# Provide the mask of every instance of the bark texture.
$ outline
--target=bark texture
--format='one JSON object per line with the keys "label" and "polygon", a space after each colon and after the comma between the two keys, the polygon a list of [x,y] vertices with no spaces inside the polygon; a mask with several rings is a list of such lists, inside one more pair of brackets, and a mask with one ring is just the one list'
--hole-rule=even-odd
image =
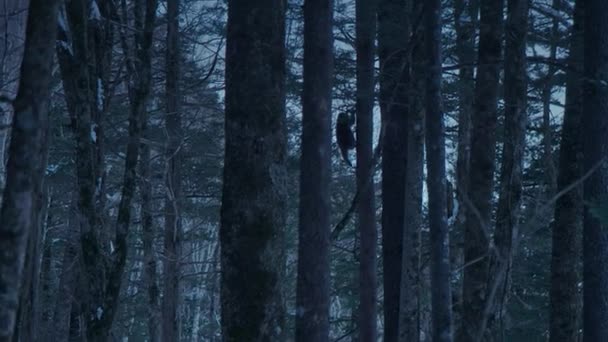
{"label": "bark texture", "polygon": [[330,269],[330,192],[329,188],[331,180],[331,115],[333,68],[333,0],[307,0],[304,5],[304,87],[302,97],[303,112],[302,133],[302,153],[300,163],[300,195],[297,296],[296,301],[296,340],[301,342],[312,341],[324,342],[329,340]]}
{"label": "bark texture", "polygon": [[486,290],[489,260],[489,245],[492,208],[492,194],[494,182],[497,110],[501,47],[503,12],[503,0],[480,0],[480,32],[478,56],[478,65],[475,92],[474,108],[472,117],[471,146],[469,184],[469,191],[465,199],[466,215],[465,240],[465,264],[463,286],[463,322],[458,338],[459,342],[475,340],[480,332],[484,314],[486,300],[488,295]]}
{"label": "bark texture", "polygon": [[409,16],[410,1],[378,0],[378,52],[380,60],[380,106],[384,136],[382,142],[382,237],[384,310],[384,341],[396,342],[398,337],[401,271],[405,208],[407,144],[408,134],[407,123],[409,100],[409,57],[410,53],[408,45],[411,30]]}
{"label": "bark texture", "polygon": [[494,243],[495,251],[490,251],[490,270],[482,331],[487,327],[492,328],[493,323],[497,321],[501,322],[510,291],[510,277],[514,244],[515,239],[517,239],[521,208],[522,190],[523,157],[525,150],[525,138],[527,119],[526,104],[527,93],[526,52],[526,39],[528,15],[528,0],[508,0],[507,9],[506,34],[504,71],[504,111],[505,115],[502,160],[499,181],[500,186],[496,217],[496,225],[494,233]]}
{"label": "bark texture", "polygon": [[441,0],[429,0],[425,9],[425,42],[427,61],[426,97],[426,152],[428,176],[427,178],[430,234],[432,318],[432,339],[436,342],[449,342],[453,341],[450,277],[449,236],[447,221],[446,198],[445,131],[442,108],[441,82],[442,78],[441,39]]}
{"label": "bark texture", "polygon": [[588,341],[608,341],[608,266],[608,223],[598,217],[599,212],[592,212],[595,205],[605,209],[608,198],[608,162],[605,158],[608,154],[608,97],[608,88],[605,83],[608,78],[608,24],[605,15],[608,11],[608,2],[600,0],[587,0],[584,6],[584,75],[585,79],[582,123],[584,135],[583,140],[584,172],[596,169],[584,182],[583,248],[583,340]]}
{"label": "bark texture", "polygon": [[[580,184],[557,199],[555,205],[552,241],[550,304],[550,342],[575,341],[577,336],[578,306],[579,299],[577,285],[579,281],[580,245],[579,233],[582,227],[583,188]],[[583,0],[577,0],[575,6],[574,23],[571,36],[566,85],[566,101],[562,128],[557,181],[557,191],[561,192],[579,180],[582,175],[582,103],[583,87],[582,79],[583,61]]]}
{"label": "bark texture", "polygon": [[285,85],[285,2],[281,0],[229,0],[228,7],[226,62],[225,132],[225,154],[220,234],[221,248],[221,296],[223,341],[279,341],[283,340],[285,315],[282,289],[284,273],[284,233],[286,222],[287,183],[286,162]]}
{"label": "bark texture", "polygon": [[374,40],[376,28],[376,0],[356,0],[356,43],[357,65],[356,71],[357,91],[356,105],[357,117],[357,138],[356,143],[357,157],[356,176],[358,189],[362,189],[360,200],[357,210],[360,239],[359,290],[359,341],[364,342],[376,341],[377,331],[377,295],[377,266],[376,251],[377,239],[376,216],[374,193],[374,187],[371,173],[373,169],[373,118],[374,96],[374,61],[375,51]]}
{"label": "bark texture", "polygon": [[56,31],[56,18],[58,1],[32,0],[29,12],[26,31],[26,40],[20,74],[20,82],[16,98],[13,103],[15,115],[13,119],[7,167],[6,185],[4,189],[0,211],[0,341],[10,341],[15,328],[25,257],[30,231],[36,227],[35,217],[36,203],[40,194],[40,181],[44,175],[46,159],[43,150],[47,144],[48,114],[48,100],[50,92],[51,72]]}
{"label": "bark texture", "polygon": [[179,79],[180,71],[179,67],[180,61],[179,22],[179,0],[168,0],[167,5],[167,34],[166,41],[167,45],[166,60],[166,106],[167,110],[165,122],[167,135],[166,168],[166,176],[164,250],[164,290],[162,298],[162,341],[179,341],[179,318],[178,314],[180,262],[180,244],[182,231],[180,203],[181,193],[181,146],[183,137],[181,117]]}

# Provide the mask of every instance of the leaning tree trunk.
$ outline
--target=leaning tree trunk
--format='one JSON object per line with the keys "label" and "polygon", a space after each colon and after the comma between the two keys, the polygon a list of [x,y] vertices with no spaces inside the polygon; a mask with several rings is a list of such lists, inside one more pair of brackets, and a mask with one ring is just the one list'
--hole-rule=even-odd
{"label": "leaning tree trunk", "polygon": [[522,194],[523,158],[525,150],[525,134],[527,119],[526,104],[527,93],[526,52],[526,38],[528,15],[528,0],[508,0],[506,30],[504,86],[504,103],[505,120],[504,143],[500,176],[500,186],[494,238],[494,245],[497,251],[491,251],[490,260],[490,274],[486,292],[486,298],[485,311],[481,331],[485,331],[486,326],[490,328],[496,320],[501,321],[510,290],[510,279],[514,242],[518,235],[517,230],[519,225]]}
{"label": "leaning tree trunk", "polygon": [[480,334],[487,294],[486,289],[489,260],[489,245],[492,209],[493,180],[495,167],[495,154],[499,76],[501,56],[501,45],[503,14],[503,0],[480,0],[480,32],[478,56],[478,65],[472,119],[470,169],[467,195],[464,204],[466,208],[464,259],[465,263],[463,285],[463,321],[458,336],[459,341],[473,341]]}
{"label": "leaning tree trunk", "polygon": [[428,176],[427,180],[428,194],[431,260],[432,333],[433,341],[451,342],[453,340],[450,279],[449,237],[447,221],[446,198],[445,132],[442,104],[441,83],[442,78],[441,57],[441,0],[429,0],[425,9],[425,41],[427,62],[426,97],[426,152]]}
{"label": "leaning tree trunk", "polygon": [[167,101],[166,126],[167,135],[166,174],[164,253],[164,290],[162,298],[162,341],[179,341],[179,321],[178,316],[180,260],[180,245],[182,230],[180,205],[181,191],[181,152],[182,134],[180,104],[179,75],[179,58],[180,54],[179,33],[179,0],[169,0],[167,4],[167,18],[168,24],[167,28],[166,77],[166,97]]}
{"label": "leaning tree trunk", "polygon": [[360,238],[359,291],[359,341],[364,342],[376,341],[377,329],[377,322],[376,291],[377,285],[376,266],[377,262],[376,255],[377,235],[374,193],[374,189],[372,177],[373,167],[373,118],[374,96],[374,41],[376,25],[376,1],[370,0],[356,0],[356,44],[357,64],[356,68],[357,86],[356,108],[357,132],[356,146],[357,154],[356,176],[357,180],[357,188],[362,190],[358,208],[358,222]]}
{"label": "leaning tree trunk", "polygon": [[285,2],[281,0],[229,0],[226,55],[225,136],[225,150],[220,238],[221,246],[221,288],[222,328],[224,341],[284,341],[285,319],[283,288],[285,258],[284,237],[286,221],[287,203],[285,87]]}
{"label": "leaning tree trunk", "polygon": [[[579,237],[582,221],[582,186],[578,185],[558,198],[555,204],[552,242],[550,305],[550,342],[575,341],[578,334],[577,322],[579,301],[578,295],[580,244]],[[557,180],[557,192],[565,191],[571,184],[577,183],[582,175],[581,169],[582,161],[582,94],[583,32],[583,21],[584,17],[583,0],[577,0],[575,4],[574,23],[571,36],[566,85],[566,99],[559,156],[559,166]]]}
{"label": "leaning tree trunk", "polygon": [[380,0],[378,4],[378,50],[380,61],[380,106],[384,136],[381,142],[382,146],[382,237],[384,310],[384,342],[396,342],[398,337],[401,271],[402,267],[402,250],[405,210],[407,141],[408,137],[407,122],[409,101],[408,97],[409,83],[409,40],[410,28],[409,15],[410,1]]}
{"label": "leaning tree trunk", "polygon": [[601,0],[589,0],[585,2],[584,37],[584,76],[586,81],[584,85],[582,125],[584,134],[583,142],[584,168],[585,173],[593,171],[584,183],[584,194],[583,201],[585,205],[583,219],[583,341],[608,341],[608,223],[605,218],[608,198],[608,145],[608,88],[605,81],[608,77],[608,23],[605,16],[608,11],[608,2]]}
{"label": "leaning tree trunk", "polygon": [[47,144],[48,110],[54,43],[56,32],[56,20],[58,1],[52,0],[32,0],[28,15],[24,53],[20,74],[20,83],[17,96],[13,104],[15,114],[13,119],[7,167],[7,181],[4,189],[0,211],[0,341],[10,341],[15,328],[21,283],[28,238],[31,230],[35,228],[36,203],[40,194],[40,181],[44,175],[46,159],[43,152]]}
{"label": "leaning tree trunk", "polygon": [[306,0],[304,7],[304,85],[302,99],[303,108],[302,131],[302,152],[300,164],[300,204],[299,219],[298,272],[296,303],[298,310],[296,318],[296,340],[301,342],[314,341],[324,342],[329,340],[330,268],[329,254],[330,250],[330,193],[329,188],[331,180],[331,118],[333,63],[333,0]]}

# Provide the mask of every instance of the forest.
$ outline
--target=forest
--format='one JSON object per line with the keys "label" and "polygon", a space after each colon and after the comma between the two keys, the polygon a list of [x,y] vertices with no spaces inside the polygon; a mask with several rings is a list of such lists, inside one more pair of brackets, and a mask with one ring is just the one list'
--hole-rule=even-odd
{"label": "forest", "polygon": [[536,342],[608,342],[608,0],[0,0],[0,342],[88,341],[319,342]]}

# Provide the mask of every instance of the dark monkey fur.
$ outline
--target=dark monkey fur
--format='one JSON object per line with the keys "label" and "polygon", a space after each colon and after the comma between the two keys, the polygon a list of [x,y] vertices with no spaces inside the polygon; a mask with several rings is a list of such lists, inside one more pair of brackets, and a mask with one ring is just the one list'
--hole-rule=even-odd
{"label": "dark monkey fur", "polygon": [[336,126],[336,138],[338,146],[340,149],[342,156],[344,160],[348,165],[352,167],[352,164],[349,158],[348,154],[349,150],[355,149],[356,145],[355,138],[351,127],[355,124],[355,118],[354,113],[341,112],[338,116]]}

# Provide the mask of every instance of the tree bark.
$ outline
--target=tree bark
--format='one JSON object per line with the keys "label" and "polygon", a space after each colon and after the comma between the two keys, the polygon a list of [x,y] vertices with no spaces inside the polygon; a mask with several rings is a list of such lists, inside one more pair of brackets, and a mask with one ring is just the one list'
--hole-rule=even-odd
{"label": "tree bark", "polygon": [[247,0],[229,0],[228,7],[226,62],[225,132],[225,152],[220,234],[221,248],[221,287],[222,329],[224,341],[284,341],[285,317],[283,286],[285,257],[284,242],[287,202],[285,87],[285,2],[281,0],[264,0],[255,2]]}
{"label": "tree bark", "polygon": [[300,163],[300,206],[299,217],[298,274],[296,302],[296,340],[301,342],[312,341],[324,342],[329,340],[330,268],[329,254],[330,250],[330,217],[331,147],[331,117],[333,66],[333,0],[306,0],[304,6],[304,85],[302,98],[303,110],[302,133],[302,153]]}
{"label": "tree bark", "polygon": [[[144,285],[146,289],[148,302],[148,317],[147,317],[149,340],[152,342],[160,342],[160,318],[161,314],[159,304],[159,289],[157,279],[157,264],[154,247],[155,233],[152,209],[152,188],[150,170],[150,146],[147,144],[142,144],[141,149],[140,178],[141,209],[140,207],[142,231],[144,266]],[[147,126],[144,122],[142,129],[144,136],[146,136]]]}
{"label": "tree bark", "polygon": [[496,251],[490,251],[490,275],[486,291],[487,295],[482,332],[487,324],[490,329],[496,320],[501,322],[510,291],[510,279],[514,242],[517,238],[520,219],[522,191],[523,161],[525,149],[525,138],[527,119],[527,100],[526,41],[528,14],[528,0],[508,0],[507,11],[504,74],[504,106],[505,118],[504,143],[499,183],[500,187],[494,235],[494,244]]}
{"label": "tree bark", "polygon": [[492,205],[493,180],[495,167],[495,156],[498,92],[501,55],[501,45],[503,14],[503,0],[480,0],[480,31],[477,75],[475,89],[474,109],[472,119],[470,168],[467,199],[465,197],[466,215],[465,242],[465,264],[463,286],[463,323],[458,338],[460,342],[475,340],[480,332],[487,295],[486,289],[489,260],[489,246]]}
{"label": "tree bark", "polygon": [[453,284],[454,318],[455,330],[460,332],[460,325],[463,307],[462,303],[463,289],[464,239],[466,212],[466,199],[468,192],[468,179],[470,171],[471,131],[471,114],[473,110],[475,84],[474,79],[474,72],[476,59],[475,50],[476,31],[478,26],[478,15],[479,5],[478,0],[454,0],[454,15],[456,38],[456,55],[460,64],[458,86],[459,95],[458,104],[458,140],[456,170],[456,201],[457,205],[454,222],[453,231],[450,237],[451,246],[450,251],[453,269],[459,271],[455,274]]}
{"label": "tree bark", "polygon": [[180,48],[179,37],[179,0],[170,0],[167,4],[167,24],[166,83],[167,114],[166,119],[167,142],[166,168],[165,222],[164,243],[164,289],[162,305],[162,341],[177,341],[179,337],[179,323],[178,308],[179,298],[180,248],[182,229],[180,204],[181,190],[181,145],[183,137],[181,122],[179,79]]}
{"label": "tree bark", "polygon": [[[424,123],[425,112],[424,93],[426,74],[424,43],[424,28],[419,25],[412,24],[413,31],[411,40],[411,81],[408,94],[409,100],[409,115],[407,121],[407,162],[405,194],[405,222],[403,236],[400,291],[399,318],[399,342],[416,342],[420,340],[420,279],[421,230],[423,225],[423,215],[422,206],[425,128]],[[417,17],[422,14],[423,1],[418,1],[410,6],[410,17]]]}
{"label": "tree bark", "polygon": [[36,207],[35,203],[41,187],[37,186],[44,175],[46,159],[41,151],[47,143],[48,115],[48,100],[50,92],[51,73],[54,43],[56,32],[56,18],[58,2],[51,0],[32,0],[28,16],[24,54],[20,74],[20,83],[17,96],[13,103],[15,115],[13,120],[7,167],[7,181],[4,189],[0,211],[0,341],[10,341],[15,328],[19,297],[28,238],[30,231],[35,225],[34,220]]}
{"label": "tree bark", "polygon": [[442,78],[441,19],[441,0],[429,0],[425,9],[425,40],[427,63],[426,96],[426,150],[428,175],[427,179],[431,254],[431,286],[432,308],[432,335],[433,341],[451,342],[453,338],[452,326],[449,247],[449,233],[447,224],[446,197],[445,132],[442,108],[441,82]]}
{"label": "tree bark", "polygon": [[378,4],[378,50],[380,61],[380,106],[384,131],[382,146],[382,236],[384,310],[384,342],[397,342],[399,327],[400,286],[402,267],[402,250],[404,226],[407,167],[407,145],[408,133],[407,124],[409,100],[409,58],[408,43],[411,30],[409,18],[410,1],[380,0]]}
{"label": "tree bark", "polygon": [[608,222],[601,221],[593,211],[595,204],[605,208],[608,197],[608,162],[606,158],[608,151],[608,91],[604,80],[608,79],[608,23],[604,15],[608,12],[608,2],[600,0],[589,0],[585,2],[584,35],[584,75],[585,79],[582,123],[584,135],[583,141],[584,171],[587,172],[597,167],[585,181],[583,203],[587,204],[584,209],[583,226],[583,341],[608,341],[608,266]]}
{"label": "tree bark", "polygon": [[[108,74],[107,51],[112,51],[111,39],[99,40],[99,36],[108,38],[108,27],[101,24],[110,22],[109,18],[96,19],[89,16],[91,6],[97,6],[104,16],[109,16],[108,3],[90,2],[86,0],[76,0],[65,3],[69,28],[63,26],[59,38],[58,53],[67,106],[71,116],[76,143],[76,170],[78,181],[78,215],[81,234],[81,244],[83,263],[82,270],[86,288],[83,308],[87,337],[95,341],[107,341],[117,308],[122,278],[124,271],[128,246],[127,239],[131,218],[131,205],[135,192],[142,123],[145,119],[146,106],[151,84],[151,48],[156,16],[157,0],[136,0],[133,7],[135,23],[135,50],[132,55],[123,34],[123,46],[127,55],[128,80],[127,85],[130,103],[128,143],[126,149],[124,174],[114,236],[110,236],[104,224],[102,180],[103,161],[102,144],[102,115],[105,104],[100,102],[98,94],[108,88],[104,83]],[[108,247],[108,240],[113,241]]]}
{"label": "tree bark", "polygon": [[[582,227],[582,207],[583,203],[582,186],[579,185],[558,198],[555,204],[552,244],[550,302],[550,342],[575,341],[578,334],[577,324],[579,300],[578,295],[580,245],[579,233]],[[583,31],[584,9],[583,0],[577,0],[575,4],[574,24],[572,28],[566,85],[566,101],[562,128],[557,181],[557,191],[561,191],[578,181],[582,175],[582,127],[581,123],[583,87],[582,79],[583,49]]]}
{"label": "tree bark", "polygon": [[376,251],[377,239],[376,216],[373,180],[371,180],[373,169],[373,118],[374,96],[374,61],[375,51],[374,42],[376,27],[376,1],[368,0],[356,0],[356,53],[357,57],[356,74],[357,91],[356,96],[356,130],[357,138],[356,142],[357,158],[356,172],[357,188],[362,190],[359,204],[357,208],[358,214],[358,225],[360,237],[359,292],[359,341],[364,342],[376,341],[377,331],[377,310],[376,303],[377,277],[376,273],[377,267]]}

